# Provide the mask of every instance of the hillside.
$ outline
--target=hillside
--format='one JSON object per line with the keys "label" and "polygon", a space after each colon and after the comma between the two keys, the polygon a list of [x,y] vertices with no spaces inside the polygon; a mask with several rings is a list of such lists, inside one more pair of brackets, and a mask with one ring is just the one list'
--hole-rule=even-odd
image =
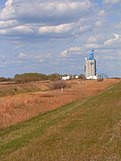
{"label": "hillside", "polygon": [[106,91],[101,93],[96,96],[92,96],[84,99],[76,101],[62,107],[38,116],[23,123],[18,124],[5,129],[0,131],[0,160],[3,161],[121,161],[121,81],[115,85],[107,89]]}
{"label": "hillside", "polygon": [[81,80],[70,80],[65,82],[69,87],[70,88],[65,88],[63,92],[62,93],[60,89],[52,90],[49,86],[56,85],[56,81],[43,81],[27,83],[17,84],[0,84],[0,129],[5,128],[11,125],[15,124],[19,122],[22,122],[36,116],[41,113],[44,113],[51,110],[55,109],[72,102],[78,100],[83,99],[96,94],[104,90],[110,86],[120,81],[121,80],[115,79],[105,79],[105,80],[101,82],[90,80],[85,81]]}

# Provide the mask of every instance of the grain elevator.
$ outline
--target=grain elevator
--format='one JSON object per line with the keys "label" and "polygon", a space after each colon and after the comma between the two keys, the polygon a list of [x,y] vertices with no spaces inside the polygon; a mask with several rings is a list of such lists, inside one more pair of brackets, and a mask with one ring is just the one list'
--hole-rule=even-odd
{"label": "grain elevator", "polygon": [[88,58],[85,58],[85,75],[86,79],[97,79],[96,74],[96,59],[94,57],[94,50],[93,50],[89,53]]}

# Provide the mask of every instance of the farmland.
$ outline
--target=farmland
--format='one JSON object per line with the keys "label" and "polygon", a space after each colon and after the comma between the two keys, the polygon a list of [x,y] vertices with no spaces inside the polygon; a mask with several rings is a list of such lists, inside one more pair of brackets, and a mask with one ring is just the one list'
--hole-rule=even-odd
{"label": "farmland", "polygon": [[[121,159],[121,99],[120,100],[121,92],[121,84],[120,80],[108,79],[101,82],[95,81],[74,81],[72,80],[68,82],[72,85],[62,92],[60,90],[49,90],[23,93],[16,94],[12,96],[7,96],[1,97],[1,103],[8,100],[13,99],[4,107],[6,111],[0,111],[7,118],[8,114],[11,119],[5,124],[7,125],[2,124],[0,134],[0,160],[3,161],[72,161],[120,161]],[[18,108],[16,108],[17,102],[19,102]],[[11,115],[15,117],[12,121]]]}

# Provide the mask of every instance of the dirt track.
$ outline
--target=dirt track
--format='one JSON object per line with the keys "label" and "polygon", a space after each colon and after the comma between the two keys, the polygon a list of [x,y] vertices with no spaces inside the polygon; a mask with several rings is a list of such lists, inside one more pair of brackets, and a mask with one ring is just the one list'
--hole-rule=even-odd
{"label": "dirt track", "polygon": [[70,80],[67,82],[71,84],[71,88],[64,89],[63,93],[60,89],[58,90],[51,90],[44,92],[33,92],[24,94],[20,94],[11,96],[1,97],[0,100],[0,128],[4,128],[16,123],[24,121],[37,115],[59,107],[79,99],[83,99],[89,96],[92,96],[102,91],[113,84],[114,84],[120,81],[117,79],[107,79],[99,83],[97,80],[89,80],[85,81],[79,80]]}

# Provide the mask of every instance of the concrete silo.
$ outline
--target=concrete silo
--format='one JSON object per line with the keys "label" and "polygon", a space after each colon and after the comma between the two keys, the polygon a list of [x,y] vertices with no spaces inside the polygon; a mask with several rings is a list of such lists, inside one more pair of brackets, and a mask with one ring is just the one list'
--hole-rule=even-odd
{"label": "concrete silo", "polygon": [[85,58],[85,75],[86,79],[97,79],[96,74],[96,59],[94,57],[94,50],[92,50],[89,54],[88,58]]}

